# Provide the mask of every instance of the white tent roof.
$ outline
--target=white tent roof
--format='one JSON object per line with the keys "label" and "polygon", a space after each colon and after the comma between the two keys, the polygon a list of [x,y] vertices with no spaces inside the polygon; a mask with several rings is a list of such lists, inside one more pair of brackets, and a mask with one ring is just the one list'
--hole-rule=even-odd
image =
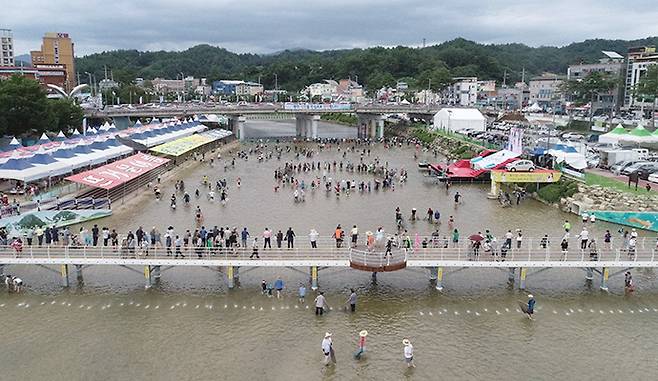
{"label": "white tent roof", "polygon": [[486,120],[480,111],[474,108],[443,108],[436,114],[442,114],[440,115],[449,114],[450,120],[478,120],[482,121]]}
{"label": "white tent roof", "polygon": [[20,146],[21,144],[14,136],[9,144],[11,146]]}

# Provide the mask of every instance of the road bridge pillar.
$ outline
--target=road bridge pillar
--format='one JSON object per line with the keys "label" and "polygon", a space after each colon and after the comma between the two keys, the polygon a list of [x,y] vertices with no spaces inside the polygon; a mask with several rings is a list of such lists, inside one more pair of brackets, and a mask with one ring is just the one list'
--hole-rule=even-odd
{"label": "road bridge pillar", "polygon": [[436,288],[438,291],[442,291],[443,289],[443,267],[438,267],[436,270],[436,276],[437,274],[436,281]]}
{"label": "road bridge pillar", "polygon": [[519,289],[524,290],[526,289],[527,268],[520,268],[519,277]]}
{"label": "road bridge pillar", "polygon": [[310,267],[310,271],[311,289],[313,290],[317,290],[318,288],[318,267],[316,266],[312,266]]}
{"label": "road bridge pillar", "polygon": [[240,140],[244,140],[245,139],[244,132],[244,128],[246,120],[247,119],[243,116],[239,115],[240,116],[235,116],[230,118],[230,123],[232,131],[236,137],[236,138]]}
{"label": "road bridge pillar", "polygon": [[601,280],[600,289],[603,291],[608,291],[608,286],[607,284],[609,276],[609,270],[607,267],[603,267],[601,273]]}
{"label": "road bridge pillar", "polygon": [[318,137],[318,123],[321,119],[320,115],[314,115],[310,116],[310,136],[308,136],[312,139],[317,139]]}
{"label": "road bridge pillar", "polygon": [[382,139],[384,136],[384,119],[380,117],[381,118],[376,121],[377,126],[376,127],[376,133],[375,138],[378,139]]}
{"label": "road bridge pillar", "polygon": [[63,263],[60,267],[61,278],[62,286],[67,287],[69,287],[69,270],[68,265],[64,264]]}
{"label": "road bridge pillar", "polygon": [[295,120],[295,129],[296,133],[294,134],[298,137],[301,136],[301,126],[302,120],[299,115],[296,115]]}

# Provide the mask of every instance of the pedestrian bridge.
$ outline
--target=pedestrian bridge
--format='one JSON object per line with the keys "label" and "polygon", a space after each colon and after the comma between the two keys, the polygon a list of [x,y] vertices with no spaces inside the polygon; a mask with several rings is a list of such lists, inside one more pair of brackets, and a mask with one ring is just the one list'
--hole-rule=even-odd
{"label": "pedestrian bridge", "polygon": [[180,254],[176,255],[175,250],[161,247],[144,250],[124,248],[98,247],[26,246],[19,252],[10,247],[0,247],[0,275],[5,265],[59,265],[62,276],[68,286],[69,266],[74,266],[80,277],[83,267],[100,265],[105,266],[110,265],[127,267],[138,266],[143,267],[148,287],[160,274],[161,267],[185,266],[196,267],[224,268],[231,288],[239,268],[252,267],[310,267],[312,286],[317,287],[317,271],[326,268],[351,268],[373,273],[394,271],[406,268],[423,268],[429,270],[431,280],[437,282],[437,288],[442,288],[443,268],[491,268],[508,269],[512,282],[518,267],[520,287],[524,288],[529,269],[564,268],[580,268],[586,270],[588,279],[592,279],[594,272],[601,274],[601,288],[606,289],[610,269],[645,268],[658,267],[654,249],[639,249],[632,253],[622,249],[599,250],[594,255],[587,250],[577,250],[565,254],[557,248],[510,250],[505,254],[494,255],[481,252],[477,256],[472,250],[465,248],[432,248],[396,249],[388,256],[382,248],[321,247],[317,248],[259,249],[259,258],[251,257],[252,250],[240,248],[227,249],[190,247],[182,249]]}

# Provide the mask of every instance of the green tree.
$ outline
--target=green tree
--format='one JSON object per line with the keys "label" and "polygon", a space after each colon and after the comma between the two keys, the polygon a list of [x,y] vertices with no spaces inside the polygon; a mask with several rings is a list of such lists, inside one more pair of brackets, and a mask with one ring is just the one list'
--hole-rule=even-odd
{"label": "green tree", "polygon": [[592,72],[583,79],[566,81],[561,84],[560,90],[577,104],[583,104],[590,103],[589,122],[591,129],[595,108],[595,103],[599,100],[601,95],[609,94],[613,89],[617,88],[618,82],[618,78],[602,72]]}
{"label": "green tree", "polygon": [[15,136],[25,134],[39,134],[47,130],[52,124],[54,119],[44,90],[37,81],[20,76],[12,76],[11,78],[0,82],[0,133],[7,134]]}
{"label": "green tree", "polygon": [[61,98],[63,99],[55,99],[49,100],[49,105],[53,118],[53,123],[48,128],[49,131],[57,132],[58,131],[70,131],[81,126],[84,115],[82,108],[71,100]]}
{"label": "green tree", "polygon": [[431,90],[437,91],[441,90],[450,84],[452,80],[452,76],[449,70],[445,67],[440,67],[433,69],[424,71],[417,76],[416,81],[416,85],[417,89],[425,89],[429,86]]}
{"label": "green tree", "polygon": [[649,66],[645,74],[640,79],[634,90],[635,97],[638,101],[647,102],[651,102],[652,106],[652,126],[655,126],[655,117],[656,105],[658,98],[658,64]]}

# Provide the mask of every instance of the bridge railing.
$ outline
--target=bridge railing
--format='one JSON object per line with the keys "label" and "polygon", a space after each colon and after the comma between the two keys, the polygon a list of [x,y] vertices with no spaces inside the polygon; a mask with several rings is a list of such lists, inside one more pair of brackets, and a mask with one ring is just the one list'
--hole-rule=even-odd
{"label": "bridge railing", "polygon": [[285,242],[283,248],[264,249],[259,246],[256,254],[252,247],[198,247],[194,246],[166,247],[158,245],[154,247],[102,246],[50,246],[27,245],[20,248],[9,246],[0,246],[0,263],[7,258],[53,259],[156,259],[255,260],[284,261],[305,260],[309,261],[342,260],[373,266],[391,265],[403,262],[435,262],[440,261],[457,262],[470,261],[488,263],[511,261],[516,262],[648,262],[657,262],[656,249],[604,249],[595,251],[578,249],[565,252],[558,249],[513,250],[489,252],[471,250],[460,247],[448,248],[394,248],[388,256],[385,249],[377,248],[368,249],[364,247],[352,250],[349,245],[341,247],[320,246],[316,248],[305,247],[285,248]]}

